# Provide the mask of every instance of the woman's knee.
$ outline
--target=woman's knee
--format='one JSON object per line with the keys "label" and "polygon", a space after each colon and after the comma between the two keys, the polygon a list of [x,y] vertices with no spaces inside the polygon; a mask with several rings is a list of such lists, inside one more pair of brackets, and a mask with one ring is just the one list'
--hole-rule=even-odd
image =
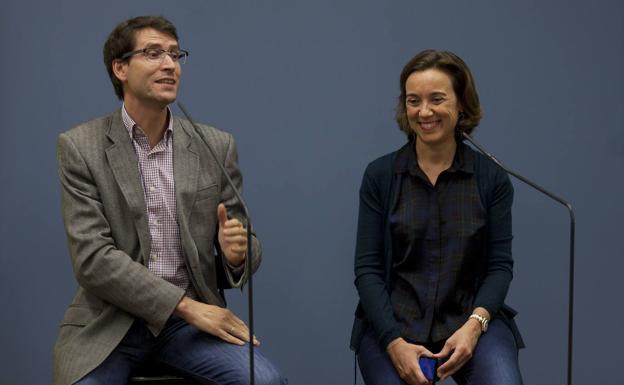
{"label": "woman's knee", "polygon": [[501,321],[497,320],[491,334],[489,329],[486,334],[481,336],[472,358],[458,373],[456,380],[460,384],[466,383],[491,384],[521,385],[522,381],[519,368],[518,355],[518,349],[511,333],[507,326]]}

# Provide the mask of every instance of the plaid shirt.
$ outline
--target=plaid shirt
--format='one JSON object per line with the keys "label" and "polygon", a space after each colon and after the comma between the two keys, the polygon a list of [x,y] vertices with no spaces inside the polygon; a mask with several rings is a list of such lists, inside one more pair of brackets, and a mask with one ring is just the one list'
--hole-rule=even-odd
{"label": "plaid shirt", "polygon": [[149,223],[149,229],[151,237],[151,252],[148,264],[148,269],[158,276],[185,290],[189,296],[193,296],[193,289],[185,262],[177,220],[174,177],[173,168],[173,133],[171,111],[168,110],[168,126],[162,140],[152,148],[145,133],[128,114],[124,106],[122,106],[122,119],[128,131],[138,158],[138,165],[141,176]]}
{"label": "plaid shirt", "polygon": [[391,300],[395,316],[403,337],[418,343],[436,342],[447,338],[464,323],[472,311],[478,287],[477,283],[485,268],[487,229],[486,212],[482,206],[473,164],[473,154],[459,144],[452,166],[439,176],[434,187],[418,165],[414,148],[398,153],[395,171],[399,176],[398,194],[389,218],[393,247],[392,256]]}

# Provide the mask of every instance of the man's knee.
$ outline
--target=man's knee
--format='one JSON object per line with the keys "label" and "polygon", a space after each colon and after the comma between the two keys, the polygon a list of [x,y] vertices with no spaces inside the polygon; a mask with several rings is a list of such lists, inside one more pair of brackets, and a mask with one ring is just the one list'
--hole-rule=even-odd
{"label": "man's knee", "polygon": [[264,365],[256,366],[255,375],[255,385],[286,385],[289,383],[287,381],[271,363],[266,362],[262,364]]}
{"label": "man's knee", "polygon": [[288,384],[285,378],[283,378],[280,374],[276,372],[276,373],[269,375],[271,376],[266,376],[260,377],[255,379],[255,384],[258,385],[286,385]]}

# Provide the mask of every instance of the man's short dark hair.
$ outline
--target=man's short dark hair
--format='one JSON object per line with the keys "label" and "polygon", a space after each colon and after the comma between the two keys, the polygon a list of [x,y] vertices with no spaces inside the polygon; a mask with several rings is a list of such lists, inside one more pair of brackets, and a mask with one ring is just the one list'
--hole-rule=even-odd
{"label": "man's short dark hair", "polygon": [[401,93],[398,99],[396,110],[396,120],[401,130],[411,139],[414,133],[409,124],[406,112],[406,89],[405,87],[407,79],[412,73],[423,71],[430,69],[436,69],[442,71],[450,77],[454,91],[462,112],[457,123],[456,132],[463,131],[470,135],[479,123],[482,115],[478,96],[474,80],[470,70],[464,61],[452,52],[446,51],[426,50],[419,53],[411,59],[404,67],[400,76],[400,85]]}
{"label": "man's short dark hair", "polygon": [[116,94],[120,100],[123,100],[124,94],[122,84],[113,72],[112,67],[113,60],[120,59],[123,54],[135,50],[136,38],[136,32],[146,28],[151,28],[179,40],[175,26],[168,20],[161,16],[140,16],[122,22],[115,27],[108,37],[103,48],[103,54],[104,62]]}

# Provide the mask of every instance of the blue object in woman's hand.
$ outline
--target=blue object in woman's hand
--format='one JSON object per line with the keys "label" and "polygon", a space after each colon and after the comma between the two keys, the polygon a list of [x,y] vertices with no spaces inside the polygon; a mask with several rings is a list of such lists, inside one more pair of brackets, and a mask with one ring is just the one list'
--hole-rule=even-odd
{"label": "blue object in woman's hand", "polygon": [[437,370],[438,363],[438,359],[434,358],[421,356],[419,359],[419,364],[422,371],[427,380],[433,383],[438,379],[436,374]]}

